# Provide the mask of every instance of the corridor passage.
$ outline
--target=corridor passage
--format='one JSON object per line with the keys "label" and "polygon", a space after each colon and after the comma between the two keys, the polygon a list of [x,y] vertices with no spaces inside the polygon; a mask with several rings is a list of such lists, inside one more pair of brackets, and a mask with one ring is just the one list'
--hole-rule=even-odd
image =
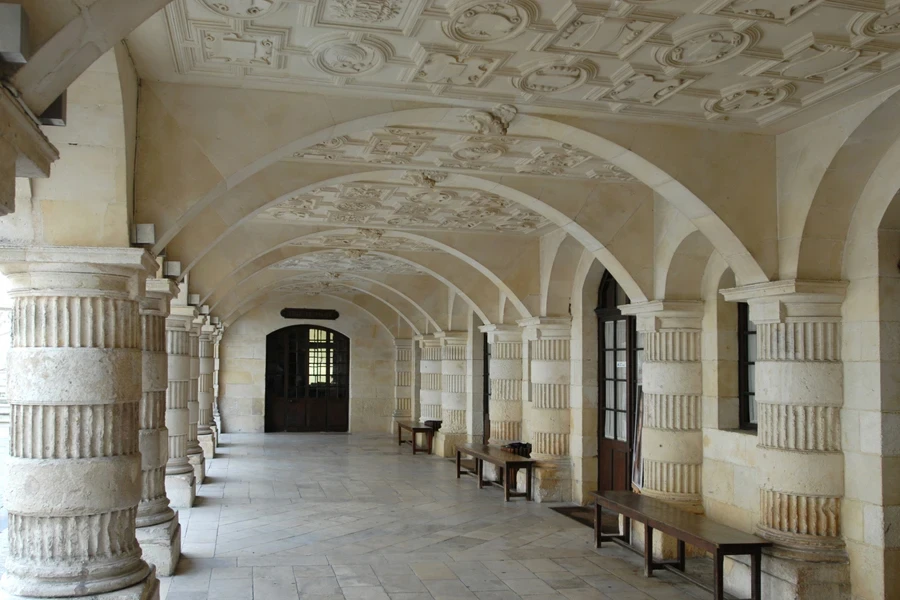
{"label": "corridor passage", "polygon": [[452,462],[432,456],[412,456],[407,446],[400,450],[390,435],[252,434],[225,434],[199,493],[197,507],[179,512],[183,529],[183,554],[176,577],[161,579],[163,600],[275,600],[305,598],[320,600],[516,600],[522,596],[535,600],[690,600],[707,597],[702,590],[682,583],[668,572],[647,580],[640,573],[640,557],[617,547],[592,549],[591,530],[541,505],[520,500],[505,504],[498,488],[478,491],[471,476],[456,481]]}

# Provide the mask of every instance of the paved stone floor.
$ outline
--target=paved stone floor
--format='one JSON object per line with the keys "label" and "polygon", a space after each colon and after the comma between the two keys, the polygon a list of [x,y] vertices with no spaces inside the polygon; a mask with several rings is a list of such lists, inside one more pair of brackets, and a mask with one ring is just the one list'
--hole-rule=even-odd
{"label": "paved stone floor", "polygon": [[208,478],[199,491],[198,506],[181,512],[184,556],[175,577],[162,579],[163,600],[273,600],[307,598],[311,600],[581,600],[706,600],[708,594],[668,573],[649,579],[642,577],[640,557],[613,545],[598,551],[592,548],[591,530],[540,505],[519,500],[504,504],[500,488],[477,490],[473,478],[456,479],[452,462],[430,456],[412,456],[408,447],[399,450],[391,436],[288,434],[224,434],[221,447],[208,469]]}
{"label": "paved stone floor", "polygon": [[[561,600],[707,600],[710,594],[666,572],[645,579],[639,556],[609,543],[600,551],[593,549],[591,530],[543,506],[520,499],[504,504],[500,488],[477,490],[473,477],[455,478],[454,463],[433,456],[411,455],[408,445],[399,450],[391,436],[291,434],[225,434],[198,495],[197,507],[180,511],[184,554],[175,577],[161,578],[161,600]],[[0,535],[0,573],[5,555],[6,535]]]}

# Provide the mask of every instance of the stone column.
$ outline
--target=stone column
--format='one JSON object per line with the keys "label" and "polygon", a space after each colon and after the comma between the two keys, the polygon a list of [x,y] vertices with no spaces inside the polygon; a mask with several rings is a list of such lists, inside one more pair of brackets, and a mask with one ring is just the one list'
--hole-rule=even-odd
{"label": "stone column", "polygon": [[166,319],[169,313],[171,298],[177,294],[177,286],[169,279],[147,279],[146,293],[140,303],[141,335],[141,348],[143,352],[143,391],[140,404],[140,450],[142,458],[142,494],[136,517],[136,535],[146,561],[156,567],[159,575],[172,576],[180,556],[181,539],[179,522],[166,494],[165,475],[168,456],[168,431],[165,425],[168,380],[166,330]]}
{"label": "stone column", "polygon": [[532,446],[532,457],[538,459],[534,482],[535,501],[569,501],[572,496],[572,467],[569,452],[570,436],[571,318],[536,317],[519,321],[519,325],[524,328],[523,337],[528,343],[527,359],[530,375],[530,434]]}
{"label": "stone column", "polygon": [[139,303],[148,273],[155,272],[156,263],[146,251],[127,248],[5,248],[0,249],[0,269],[8,277],[14,302],[12,345],[9,355],[9,397],[11,408],[11,441],[5,476],[9,550],[0,589],[4,598],[107,598],[148,600],[158,598],[158,583],[153,569],[141,559],[141,549],[135,537],[135,522],[141,495],[141,459],[138,434],[141,392],[141,363]]}
{"label": "stone column", "polygon": [[190,420],[188,407],[190,380],[190,330],[197,310],[192,307],[172,305],[170,317],[166,320],[166,338],[168,361],[168,387],[166,397],[166,425],[169,437],[168,460],[166,466],[166,490],[172,506],[179,508],[190,508],[195,501],[196,481],[193,468],[187,456],[187,450]]}
{"label": "stone column", "polygon": [[811,562],[846,562],[841,527],[841,505],[844,493],[844,459],[841,447],[841,410],[843,403],[843,366],[841,360],[841,306],[846,288],[846,282],[819,282],[785,281],[723,291],[727,301],[748,301],[750,309],[749,317],[757,326],[756,391],[759,457],[757,461],[760,489],[760,520],[757,533],[776,543],[775,554]]}
{"label": "stone column", "polygon": [[522,384],[523,380],[522,357],[522,330],[516,326],[488,325],[480,329],[488,334],[488,340],[491,345],[489,371],[491,395],[489,408],[490,430],[490,444],[502,445],[512,441],[522,441]]}
{"label": "stone column", "polygon": [[200,319],[195,319],[191,325],[189,337],[190,343],[190,359],[189,366],[190,370],[188,406],[189,412],[189,424],[187,444],[187,456],[194,470],[196,485],[202,484],[205,477],[205,458],[198,439],[199,421],[199,383],[200,369],[199,346],[200,329],[202,325]]}
{"label": "stone column", "polygon": [[467,399],[466,388],[466,352],[468,333],[458,332],[444,332],[434,335],[440,343],[440,364],[441,382],[440,386],[441,418],[442,422],[441,429],[435,437],[435,452],[440,456],[446,457],[455,456],[457,444],[466,442],[466,403]]}
{"label": "stone column", "polygon": [[215,442],[212,428],[215,424],[213,420],[213,381],[214,359],[213,355],[214,337],[216,331],[215,327],[209,324],[201,325],[198,343],[199,352],[198,367],[199,371],[198,380],[198,441],[203,453],[204,459],[212,459],[214,456]]}
{"label": "stone column", "polygon": [[[3,305],[0,309],[0,445],[0,456],[6,455],[8,451],[10,412],[7,390],[8,373],[7,368],[8,353],[11,343],[12,308]],[[2,491],[2,482],[0,482],[0,491]]]}
{"label": "stone column", "polygon": [[412,363],[412,349],[413,341],[409,339],[395,339],[395,408],[393,414],[394,420],[403,420],[410,419],[412,415],[412,386],[413,382]]}
{"label": "stone column", "polygon": [[702,512],[701,472],[703,459],[702,422],[701,322],[703,314],[702,302],[669,302],[655,301],[621,306],[622,313],[637,316],[637,330],[643,334],[644,354],[642,387],[643,395],[642,462],[643,483],[642,493],[677,505],[684,510]]}
{"label": "stone column", "polygon": [[442,420],[441,405],[441,353],[440,340],[431,335],[425,335],[419,341],[421,346],[420,371],[420,421],[424,423],[428,420]]}
{"label": "stone column", "polygon": [[223,329],[221,324],[217,324],[214,338],[213,353],[213,413],[211,427],[213,431],[215,446],[218,447],[221,430],[221,417],[219,411],[219,391],[220,357],[220,345],[223,333]]}

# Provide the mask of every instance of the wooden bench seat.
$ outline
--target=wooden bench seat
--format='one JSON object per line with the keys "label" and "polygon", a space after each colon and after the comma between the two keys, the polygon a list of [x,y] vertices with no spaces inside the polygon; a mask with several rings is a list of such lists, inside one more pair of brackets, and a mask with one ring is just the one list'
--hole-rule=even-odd
{"label": "wooden bench seat", "polygon": [[[751,559],[751,600],[760,600],[761,574],[761,549],[773,545],[761,538],[713,521],[706,517],[681,510],[665,502],[627,491],[592,492],[595,499],[595,541],[598,549],[604,539],[623,539],[626,543],[630,541],[630,519],[645,524],[644,556],[645,560],[645,575],[650,577],[655,569],[670,566],[685,572],[685,542],[714,555],[714,585],[713,592],[715,600],[724,600],[723,575],[724,557],[730,555],[749,555]],[[654,529],[677,539],[677,559],[673,561],[654,561],[652,553]],[[600,530],[600,515],[601,507],[620,514],[624,517],[624,529],[622,534],[616,535],[603,534]]]}
{"label": "wooden bench seat", "polygon": [[[412,447],[412,451],[414,455],[418,452],[423,452],[432,453],[433,445],[433,439],[435,430],[432,426],[409,420],[396,420],[397,427],[398,445],[402,445],[408,442]],[[425,435],[426,444],[421,446],[417,444],[417,434]],[[411,439],[404,441],[402,433],[404,430],[409,431],[411,435]]]}
{"label": "wooden bench seat", "polygon": [[[500,468],[505,501],[509,501],[511,497],[524,497],[528,500],[532,500],[532,487],[533,467],[536,461],[501,449],[499,447],[481,444],[466,443],[457,446],[456,466],[458,479],[462,473],[462,455],[471,456],[475,461],[475,474],[479,489],[483,488],[485,483],[494,483],[483,481],[483,463],[488,462]],[[526,489],[524,493],[512,491],[511,486],[515,480],[518,469],[526,469]]]}

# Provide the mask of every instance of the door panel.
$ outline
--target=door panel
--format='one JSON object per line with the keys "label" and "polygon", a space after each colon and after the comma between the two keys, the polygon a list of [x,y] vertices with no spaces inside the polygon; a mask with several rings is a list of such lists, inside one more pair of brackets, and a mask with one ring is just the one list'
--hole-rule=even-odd
{"label": "door panel", "polygon": [[274,332],[267,337],[266,407],[265,428],[267,432],[287,431],[292,432],[345,432],[349,430],[349,339],[339,333],[328,329],[305,325],[298,325]]}

